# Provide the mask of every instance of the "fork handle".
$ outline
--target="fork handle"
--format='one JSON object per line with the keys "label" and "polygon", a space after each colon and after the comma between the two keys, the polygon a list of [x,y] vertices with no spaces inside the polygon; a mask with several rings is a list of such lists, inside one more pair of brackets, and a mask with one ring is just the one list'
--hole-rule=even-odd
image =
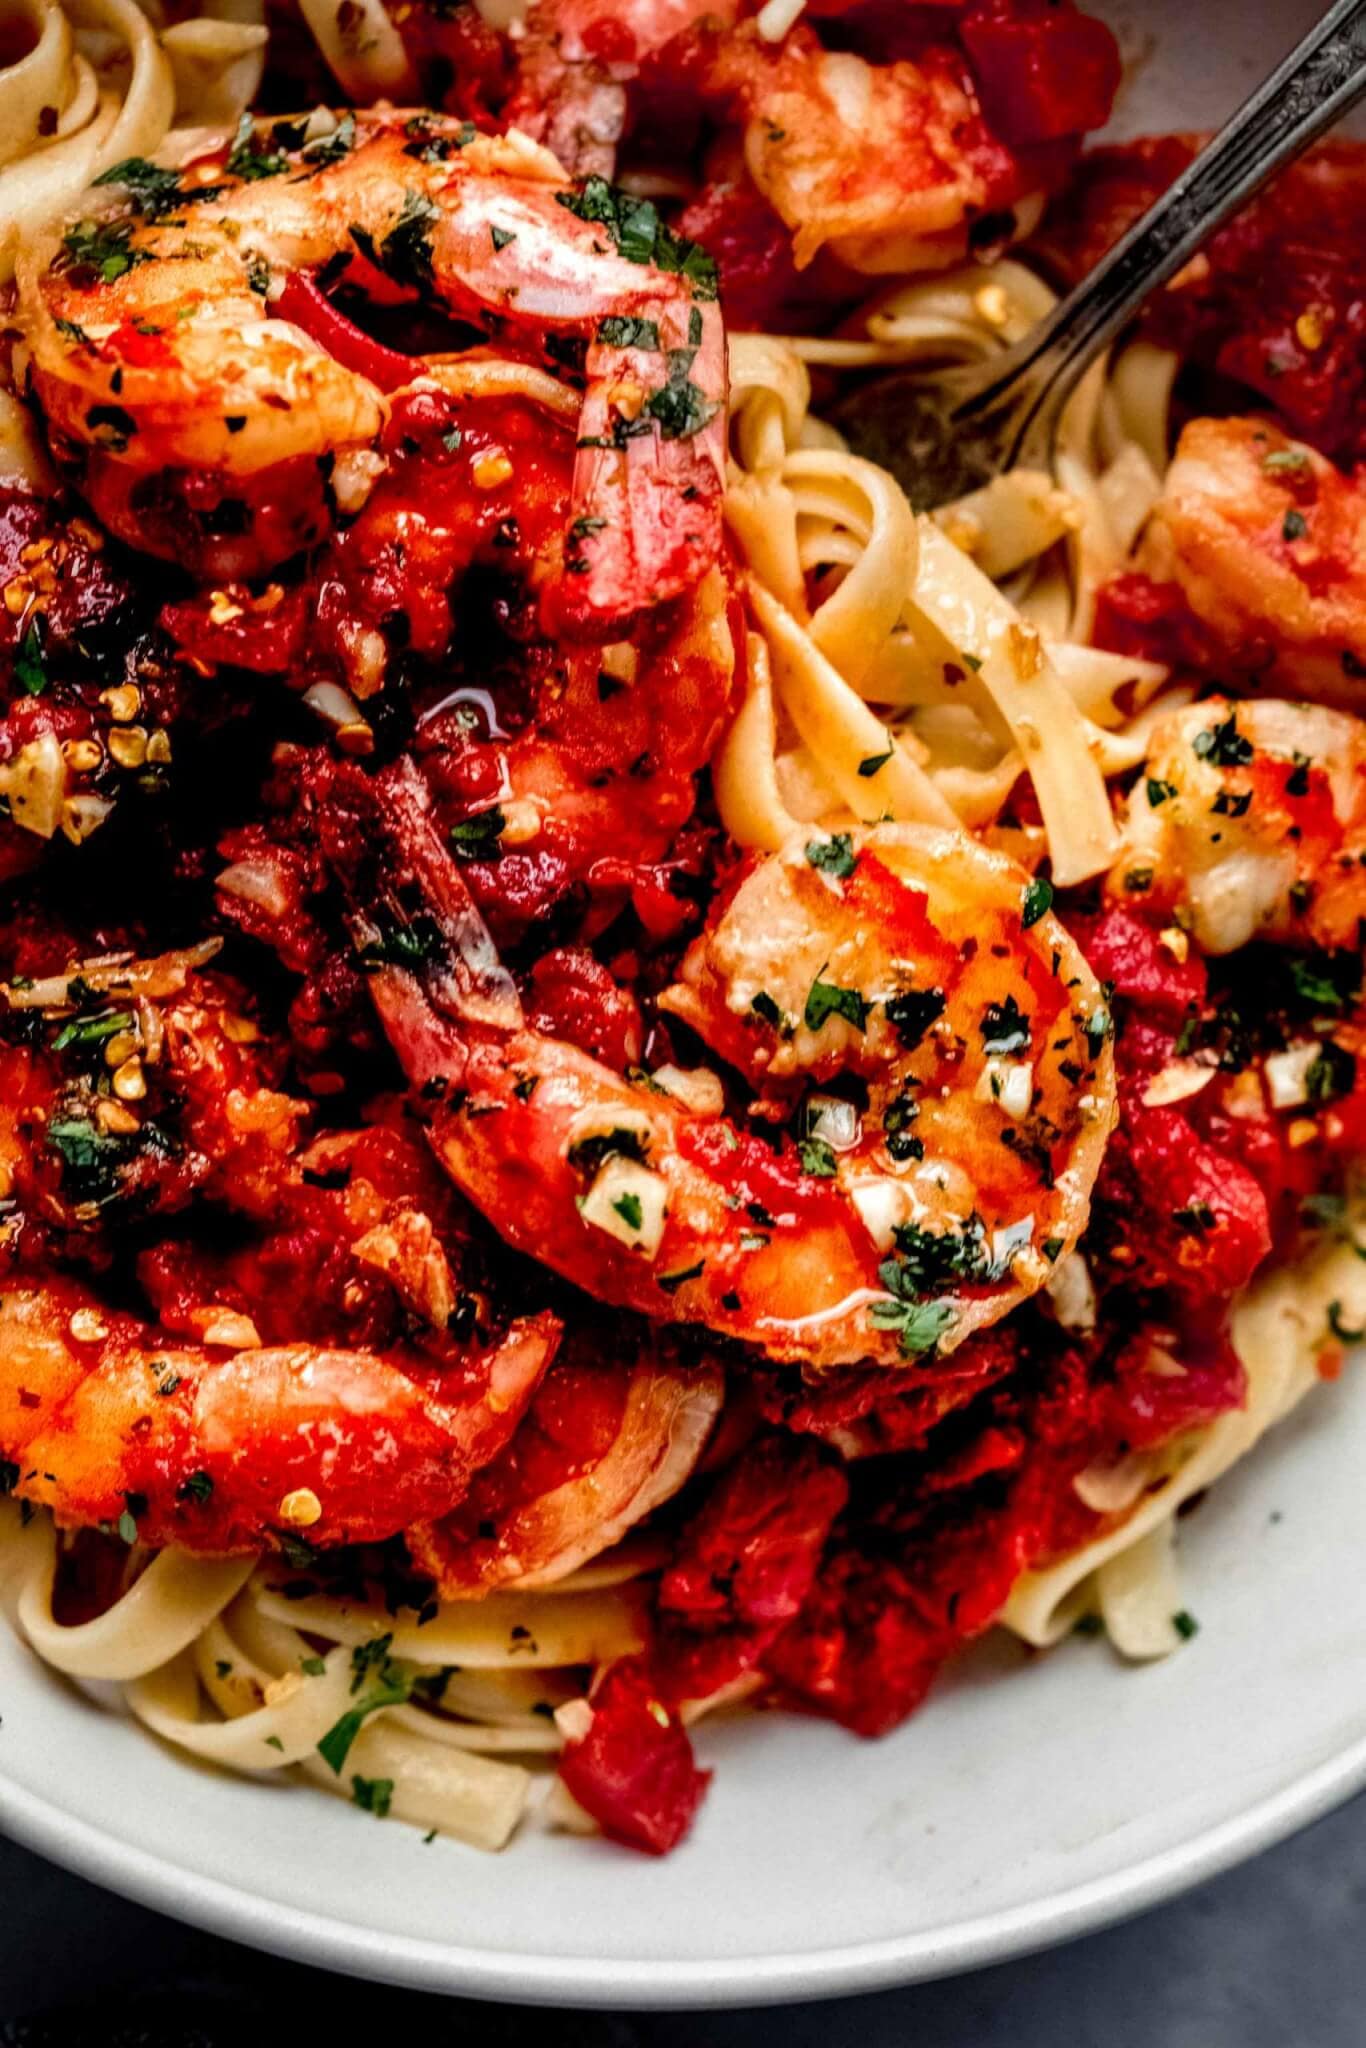
{"label": "fork handle", "polygon": [[1052,421],[1090,363],[1111,343],[1154,290],[1174,276],[1218,226],[1234,212],[1276,171],[1315,140],[1366,92],[1366,0],[1336,0],[1310,32],[1242,106],[1187,169],[1086,276],[1023,341],[997,359],[1001,375],[958,410],[968,418],[999,404],[1004,385],[1026,386],[1033,398],[1019,416],[1017,446]]}

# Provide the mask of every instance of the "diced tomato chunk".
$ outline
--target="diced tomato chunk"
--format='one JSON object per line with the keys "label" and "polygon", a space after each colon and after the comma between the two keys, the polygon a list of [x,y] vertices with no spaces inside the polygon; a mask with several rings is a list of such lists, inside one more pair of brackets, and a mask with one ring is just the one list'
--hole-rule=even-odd
{"label": "diced tomato chunk", "polygon": [[660,1583],[659,1608],[667,1625],[660,1658],[673,1697],[704,1697],[752,1669],[767,1642],[797,1614],[810,1591],[830,1528],[849,1495],[847,1481],[832,1457],[813,1442],[775,1435],[757,1441],[726,1470],[683,1536],[677,1556]]}
{"label": "diced tomato chunk", "polygon": [[674,1848],[687,1835],[711,1774],[697,1769],[689,1739],[676,1712],[666,1702],[647,1658],[636,1655],[609,1666],[590,1695],[592,1722],[583,1739],[568,1741],[560,1761],[560,1775],[568,1790],[611,1839],[659,1856]]}
{"label": "diced tomato chunk", "polygon": [[643,1028],[637,1000],[584,948],[556,948],[541,957],[530,972],[530,1027],[552,1038],[566,1040],[620,1072],[640,1063],[643,1043]]}
{"label": "diced tomato chunk", "polygon": [[1059,0],[977,0],[958,30],[973,65],[984,111],[991,126],[1011,145],[1050,142],[1105,125],[1122,76],[1118,46],[1108,26]]}
{"label": "diced tomato chunk", "polygon": [[1069,918],[1069,926],[1098,979],[1112,983],[1116,993],[1167,1023],[1179,1024],[1205,1001],[1208,976],[1202,959],[1192,951],[1183,962],[1164,946],[1159,932],[1152,924],[1117,906],[1094,919]]}

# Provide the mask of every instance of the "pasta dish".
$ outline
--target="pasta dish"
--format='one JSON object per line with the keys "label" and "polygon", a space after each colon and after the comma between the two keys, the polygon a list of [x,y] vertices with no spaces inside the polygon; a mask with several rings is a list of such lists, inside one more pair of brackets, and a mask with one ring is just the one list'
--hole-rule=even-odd
{"label": "pasta dish", "polygon": [[30,1651],[192,1756],[241,1773],[294,1773],[374,1814],[497,1849],[529,1818],[662,1853],[688,1833],[706,1785],[707,1716],[765,1707],[819,1714],[874,1737],[912,1713],[955,1650],[997,1624],[1040,1649],[1079,1629],[1146,1660],[1197,1633],[1174,1563],[1179,1518],[1366,1335],[1354,1165],[1366,1134],[1366,617],[1364,153],[1346,142],[1314,151],[1212,240],[1068,401],[1049,471],[1016,468],[947,503],[888,440],[885,465],[851,449],[841,408],[893,369],[931,380],[1018,340],[1192,158],[1195,136],[1086,149],[1121,86],[1114,38],[1067,0],[204,0],[3,0],[0,79],[0,1601]]}

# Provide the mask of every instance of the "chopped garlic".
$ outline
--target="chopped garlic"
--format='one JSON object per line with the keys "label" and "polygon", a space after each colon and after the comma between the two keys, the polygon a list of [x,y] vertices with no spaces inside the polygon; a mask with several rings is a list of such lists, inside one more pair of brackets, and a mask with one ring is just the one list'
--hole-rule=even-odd
{"label": "chopped garlic", "polygon": [[1003,1112],[1018,1121],[1028,1114],[1033,1096],[1033,1063],[991,1057],[986,1061],[975,1091],[976,1099],[985,1102],[995,1102]]}
{"label": "chopped garlic", "polygon": [[643,1109],[610,1101],[603,1101],[588,1106],[576,1113],[569,1126],[565,1144],[566,1155],[571,1155],[579,1148],[594,1140],[611,1140],[617,1133],[634,1142],[642,1153],[647,1153],[653,1134],[652,1120]]}
{"label": "chopped garlic", "polygon": [[1163,1067],[1147,1085],[1142,1099],[1145,1105],[1152,1107],[1163,1106],[1189,1098],[1204,1089],[1214,1077],[1215,1068],[1199,1061],[1176,1058]]}
{"label": "chopped garlic", "polygon": [[724,1108],[724,1090],[719,1077],[708,1068],[685,1069],[669,1063],[654,1070],[650,1077],[656,1085],[700,1116],[719,1116]]}
{"label": "chopped garlic", "polygon": [[1085,1258],[1075,1250],[1059,1261],[1046,1284],[1058,1322],[1065,1328],[1080,1333],[1091,1332],[1097,1325],[1097,1302],[1094,1288]]}
{"label": "chopped garlic", "polygon": [[863,1224],[878,1250],[884,1252],[892,1248],[896,1227],[910,1220],[913,1204],[910,1190],[890,1176],[874,1176],[851,1182],[848,1191]]}
{"label": "chopped garlic", "polygon": [[1294,1107],[1306,1103],[1309,1098],[1307,1078],[1310,1069],[1321,1054],[1318,1042],[1311,1040],[1295,1044],[1283,1051],[1265,1057],[1263,1068],[1272,1107],[1279,1109]]}
{"label": "chopped garlic", "polygon": [[635,1160],[614,1154],[603,1163],[579,1209],[584,1222],[605,1232],[630,1249],[641,1251],[646,1257],[654,1258],[662,1239],[668,1204],[668,1184],[664,1177]]}

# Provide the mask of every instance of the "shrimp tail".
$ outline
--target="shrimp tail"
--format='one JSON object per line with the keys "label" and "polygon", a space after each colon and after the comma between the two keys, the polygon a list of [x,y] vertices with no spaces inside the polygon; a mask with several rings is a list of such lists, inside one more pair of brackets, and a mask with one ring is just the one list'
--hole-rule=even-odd
{"label": "shrimp tail", "polygon": [[420,772],[406,756],[377,776],[338,766],[328,779],[328,799],[321,812],[321,846],[347,897],[349,928],[382,1021],[400,1031],[407,1072],[419,1088],[439,1075],[458,1086],[464,1057],[455,1024],[507,1032],[520,1028],[524,1016],[515,983],[500,960],[489,930],[432,821],[429,794]]}

